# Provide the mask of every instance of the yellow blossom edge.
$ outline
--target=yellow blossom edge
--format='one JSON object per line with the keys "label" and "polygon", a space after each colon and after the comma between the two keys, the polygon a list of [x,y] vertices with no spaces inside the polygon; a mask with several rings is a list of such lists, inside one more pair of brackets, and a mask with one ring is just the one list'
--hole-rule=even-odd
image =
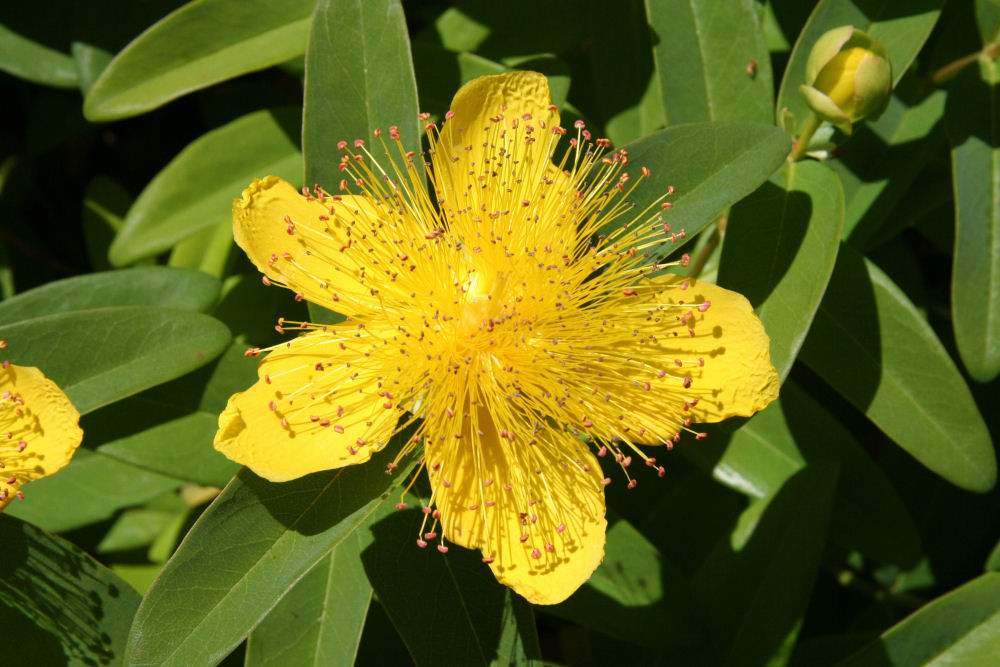
{"label": "yellow blossom edge", "polygon": [[21,488],[27,483],[54,473],[68,464],[81,441],[83,433],[79,426],[79,413],[59,387],[36,368],[6,364],[0,371],[0,498],[0,511],[15,498],[25,497]]}
{"label": "yellow blossom edge", "polygon": [[361,362],[367,344],[354,337],[354,331],[331,328],[296,338],[276,348],[258,366],[259,381],[247,391],[233,395],[219,419],[219,428],[214,441],[215,448],[232,460],[249,467],[262,477],[274,482],[288,481],[310,473],[364,462],[388,443],[400,413],[391,402],[377,395],[376,382],[369,370],[356,371],[351,364]]}
{"label": "yellow blossom edge", "polygon": [[645,447],[678,443],[683,432],[702,438],[693,425],[756,412],[777,396],[778,376],[769,362],[767,334],[743,297],[708,283],[655,273],[688,260],[662,261],[685,231],[670,228],[668,190],[642,211],[631,206],[630,195],[651,173],[605,139],[592,140],[581,121],[573,131],[560,127],[541,74],[515,73],[477,79],[460,90],[442,127],[427,123],[428,150],[420,154],[402,145],[393,126],[371,139],[340,142],[342,181],[301,193],[274,176],[256,180],[234,204],[234,235],[271,284],[285,285],[300,297],[349,315],[339,326],[279,320],[279,332],[302,331],[300,338],[265,350],[257,385],[233,397],[221,418],[216,448],[274,482],[366,460],[406,427],[415,424],[415,434],[388,468],[422,444],[418,473],[430,478],[431,497],[421,499],[424,516],[416,544],[447,552],[449,543],[479,549],[498,579],[534,603],[551,604],[563,600],[588,578],[603,557],[606,526],[603,487],[612,482],[598,462],[600,456],[619,469],[632,489],[644,473],[662,477],[666,471]]}

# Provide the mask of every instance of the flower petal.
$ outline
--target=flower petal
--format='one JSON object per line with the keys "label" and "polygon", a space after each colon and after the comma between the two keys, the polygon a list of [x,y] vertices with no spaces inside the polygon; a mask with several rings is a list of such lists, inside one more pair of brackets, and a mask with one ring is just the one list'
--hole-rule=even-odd
{"label": "flower petal", "polygon": [[366,224],[381,217],[375,204],[362,196],[350,195],[334,197],[323,195],[322,199],[303,195],[287,182],[273,175],[253,182],[233,204],[234,238],[258,269],[272,281],[284,285],[318,305],[350,315],[363,308],[377,307],[377,302],[366,285],[362,269],[367,261],[361,249],[353,245],[348,230],[353,223],[362,219]]}
{"label": "flower petal", "polygon": [[[695,422],[716,422],[734,416],[749,416],[762,409],[777,397],[781,380],[770,361],[768,336],[748,301],[742,295],[701,280],[665,275],[653,279],[631,296],[624,296],[608,306],[616,313],[615,325],[634,334],[624,350],[631,357],[642,361],[649,369],[667,373],[650,382],[649,398],[663,410],[678,411]],[[651,373],[634,379],[644,387]]]}
{"label": "flower petal", "polygon": [[0,462],[3,466],[0,476],[0,510],[15,498],[24,484],[55,472],[67,464],[81,441],[83,433],[78,425],[79,413],[62,391],[36,368],[11,365],[0,371]]}
{"label": "flower petal", "polygon": [[563,601],[588,579],[603,558],[606,526],[601,467],[584,442],[563,431],[522,422],[498,431],[489,411],[482,407],[464,421],[462,437],[428,442],[425,452],[434,494],[433,502],[440,512],[444,538],[462,546],[480,549],[498,580],[535,604],[553,604]]}
{"label": "flower petal", "polygon": [[247,391],[233,395],[220,418],[214,447],[229,458],[250,468],[257,474],[271,481],[286,481],[314,472],[365,462],[386,444],[394,431],[399,413],[392,399],[378,389],[379,367],[365,354],[375,346],[364,331],[333,327],[329,330],[308,334],[275,348],[258,366],[259,381]]}

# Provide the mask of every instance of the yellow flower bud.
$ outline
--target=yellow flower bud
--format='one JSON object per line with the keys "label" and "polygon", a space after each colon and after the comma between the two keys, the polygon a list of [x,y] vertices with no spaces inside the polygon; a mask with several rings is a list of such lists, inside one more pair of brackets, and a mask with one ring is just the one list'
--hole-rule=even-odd
{"label": "yellow flower bud", "polygon": [[809,106],[820,118],[829,122],[847,134],[851,133],[852,123],[865,118],[875,119],[883,112],[890,98],[892,81],[891,66],[885,47],[879,42],[851,26],[844,26],[828,31],[818,40],[810,53],[806,68],[807,84],[799,87]]}

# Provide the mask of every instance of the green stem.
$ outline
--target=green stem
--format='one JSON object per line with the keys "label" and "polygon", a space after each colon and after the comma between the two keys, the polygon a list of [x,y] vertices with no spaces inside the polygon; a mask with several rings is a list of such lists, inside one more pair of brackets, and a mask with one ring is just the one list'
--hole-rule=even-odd
{"label": "green stem", "polygon": [[815,113],[811,113],[801,133],[794,143],[793,148],[788,158],[789,162],[795,162],[801,159],[805,153],[809,143],[813,135],[820,126],[822,121]]}
{"label": "green stem", "polygon": [[701,249],[699,253],[692,263],[689,271],[688,276],[692,278],[697,278],[719,243],[727,225],[729,210],[728,208],[719,217],[713,230],[712,234]]}
{"label": "green stem", "polygon": [[1000,53],[1000,43],[995,43],[987,46],[981,50],[955,60],[935,71],[928,79],[932,86],[939,86],[955,77],[962,69],[975,62],[983,55],[990,59],[995,59]]}

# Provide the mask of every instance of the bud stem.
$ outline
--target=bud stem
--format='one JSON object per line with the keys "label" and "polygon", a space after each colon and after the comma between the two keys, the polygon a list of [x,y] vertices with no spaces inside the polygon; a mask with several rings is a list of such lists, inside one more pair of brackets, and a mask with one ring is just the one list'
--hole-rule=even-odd
{"label": "bud stem", "polygon": [[794,144],[791,152],[788,158],[789,162],[795,162],[801,159],[805,153],[812,137],[823,121],[815,113],[811,113],[802,131]]}

